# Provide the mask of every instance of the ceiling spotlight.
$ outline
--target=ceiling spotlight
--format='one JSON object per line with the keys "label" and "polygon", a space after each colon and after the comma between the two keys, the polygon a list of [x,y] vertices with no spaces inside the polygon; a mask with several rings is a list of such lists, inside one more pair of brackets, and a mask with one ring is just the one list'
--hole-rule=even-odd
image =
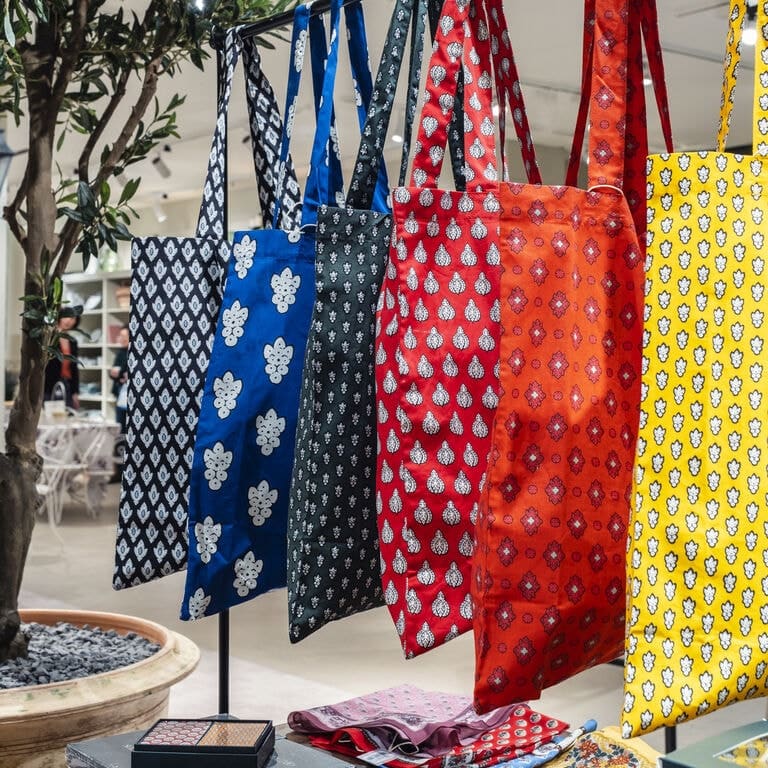
{"label": "ceiling spotlight", "polygon": [[498,117],[500,113],[500,108],[499,104],[495,103],[492,106],[492,113],[494,117]]}
{"label": "ceiling spotlight", "polygon": [[157,155],[152,161],[153,165],[162,178],[169,178],[171,175],[171,170],[164,161],[161,156]]}
{"label": "ceiling spotlight", "polygon": [[392,142],[396,143],[397,144],[402,144],[404,140],[402,135],[398,134],[393,134],[391,137]]}
{"label": "ceiling spotlight", "polygon": [[162,223],[166,221],[168,217],[167,213],[160,203],[156,201],[153,205],[153,211],[156,219],[158,223]]}
{"label": "ceiling spotlight", "polygon": [[646,76],[643,79],[643,86],[647,88],[648,87],[649,87],[653,84],[653,80],[650,77]]}

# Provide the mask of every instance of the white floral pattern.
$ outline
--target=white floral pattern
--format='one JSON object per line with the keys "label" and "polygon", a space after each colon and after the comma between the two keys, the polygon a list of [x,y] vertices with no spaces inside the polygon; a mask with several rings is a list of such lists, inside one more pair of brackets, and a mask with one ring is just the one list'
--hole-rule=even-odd
{"label": "white floral pattern", "polygon": [[219,419],[226,419],[235,408],[237,398],[241,392],[243,384],[242,380],[235,378],[231,371],[227,371],[222,377],[216,377],[213,384],[213,388],[215,395],[213,404],[218,413]]}
{"label": "white floral pattern", "polygon": [[263,351],[263,355],[267,362],[265,367],[265,371],[273,384],[279,384],[284,376],[288,374],[288,367],[293,357],[294,347],[287,344],[282,337],[278,337],[272,345],[266,344]]}
{"label": "white floral pattern", "polygon": [[255,526],[261,526],[272,514],[272,507],[278,499],[278,493],[277,489],[271,489],[267,481],[263,480],[256,486],[250,487],[248,492],[249,508],[248,512]]}
{"label": "white floral pattern", "polygon": [[263,568],[263,561],[256,559],[253,552],[249,550],[243,558],[237,559],[234,568],[236,578],[234,580],[233,585],[240,597],[246,597],[250,591],[254,590],[258,583],[258,578]]}
{"label": "white floral pattern", "polygon": [[204,454],[204,461],[206,468],[204,476],[208,483],[210,489],[214,491],[219,490],[227,478],[227,471],[232,462],[233,456],[233,451],[226,451],[222,442],[217,440],[212,449],[205,449]]}
{"label": "white floral pattern", "polygon": [[233,247],[233,254],[235,261],[235,272],[240,279],[245,278],[249,269],[253,266],[253,260],[256,250],[256,241],[252,239],[246,233],[240,241],[235,243]]}
{"label": "white floral pattern", "polygon": [[239,300],[235,300],[230,308],[223,310],[222,317],[222,334],[225,344],[231,347],[236,345],[238,341],[243,335],[243,327],[248,317],[249,312],[247,307],[242,307]]}
{"label": "white floral pattern", "polygon": [[189,599],[188,604],[189,615],[191,619],[198,619],[204,616],[211,601],[211,597],[205,594],[204,590],[199,587]]}
{"label": "white floral pattern", "polygon": [[271,286],[273,291],[272,302],[276,307],[278,312],[282,314],[286,313],[291,305],[295,304],[295,297],[301,283],[301,276],[293,274],[292,270],[288,266],[279,274],[273,274],[271,278]]}
{"label": "white floral pattern", "polygon": [[217,544],[220,537],[222,529],[220,524],[215,523],[210,516],[207,516],[202,523],[196,523],[194,529],[194,533],[196,541],[196,550],[200,557],[201,562],[206,564],[210,562],[212,556],[217,550]]}
{"label": "white floral pattern", "polygon": [[265,456],[271,455],[274,449],[280,446],[280,436],[286,427],[286,419],[278,416],[277,412],[273,409],[269,409],[266,414],[257,416],[256,420],[257,438],[256,443],[260,446],[262,454]]}

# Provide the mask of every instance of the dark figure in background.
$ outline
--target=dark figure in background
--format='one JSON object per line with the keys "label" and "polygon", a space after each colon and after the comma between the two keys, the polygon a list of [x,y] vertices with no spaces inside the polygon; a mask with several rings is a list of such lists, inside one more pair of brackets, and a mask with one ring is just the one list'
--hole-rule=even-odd
{"label": "dark figure in background", "polygon": [[[79,409],[79,388],[80,384],[78,364],[76,360],[52,358],[46,365],[44,385],[44,400],[54,400],[58,395],[57,384],[62,383],[64,387],[66,405],[71,408]],[[75,340],[59,336],[59,348],[63,356],[78,357],[78,345]],[[69,333],[78,327],[80,317],[61,317],[58,322],[58,330],[63,333]]]}
{"label": "dark figure in background", "polygon": [[120,346],[116,353],[109,375],[113,381],[112,392],[116,399],[116,421],[120,424],[121,433],[125,433],[126,420],[127,398],[128,365],[127,360],[128,354],[129,334],[128,325],[123,325],[118,333],[117,342]]}
{"label": "dark figure in background", "polygon": [[127,407],[128,359],[129,330],[127,325],[122,325],[116,340],[120,347],[117,351],[109,374],[112,380],[112,393],[116,399],[115,409],[116,419],[120,426],[120,435],[116,440],[114,452],[114,470],[109,482],[120,482],[124,460]]}

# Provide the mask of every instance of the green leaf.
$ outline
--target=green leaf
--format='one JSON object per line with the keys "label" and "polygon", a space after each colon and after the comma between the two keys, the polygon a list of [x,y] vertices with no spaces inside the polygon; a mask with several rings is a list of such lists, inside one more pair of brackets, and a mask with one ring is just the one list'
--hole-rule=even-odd
{"label": "green leaf", "polygon": [[63,282],[59,276],[54,276],[51,282],[51,290],[53,305],[56,306],[60,304],[61,302],[63,290]]}
{"label": "green leaf", "polygon": [[125,203],[133,197],[137,190],[141,181],[141,177],[134,179],[130,179],[126,182],[117,205],[119,206]]}
{"label": "green leaf", "polygon": [[11,47],[15,47],[16,43],[16,39],[14,33],[12,21],[10,17],[10,9],[7,7],[4,16],[4,28],[5,36],[7,40]]}
{"label": "green leaf", "polygon": [[115,235],[116,238],[122,240],[130,240],[132,236],[130,232],[125,225],[121,222],[116,222],[114,229]]}
{"label": "green leaf", "polygon": [[88,223],[91,219],[86,219],[81,212],[76,209],[68,208],[59,209],[60,213],[69,218],[79,223],[84,224]]}
{"label": "green leaf", "polygon": [[84,181],[78,181],[77,194],[78,206],[84,216],[89,219],[95,218],[97,214],[96,202],[92,191],[88,183]]}

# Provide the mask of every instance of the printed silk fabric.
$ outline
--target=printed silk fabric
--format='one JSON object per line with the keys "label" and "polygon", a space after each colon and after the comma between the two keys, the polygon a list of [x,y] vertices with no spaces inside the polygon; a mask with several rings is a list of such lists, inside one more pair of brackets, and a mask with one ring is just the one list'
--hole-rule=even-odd
{"label": "printed silk fabric", "polygon": [[[476,662],[475,705],[482,712],[512,700],[537,698],[542,690],[590,666],[621,656],[624,637],[625,554],[632,470],[639,413],[642,322],[643,256],[626,198],[620,189],[624,181],[625,142],[645,141],[626,131],[628,24],[638,22],[626,2],[597,0],[589,71],[591,75],[589,189],[508,184],[501,185],[501,296],[500,399],[493,430],[493,443],[476,531],[477,547],[474,585]],[[645,121],[635,120],[630,125],[644,133]]]}

